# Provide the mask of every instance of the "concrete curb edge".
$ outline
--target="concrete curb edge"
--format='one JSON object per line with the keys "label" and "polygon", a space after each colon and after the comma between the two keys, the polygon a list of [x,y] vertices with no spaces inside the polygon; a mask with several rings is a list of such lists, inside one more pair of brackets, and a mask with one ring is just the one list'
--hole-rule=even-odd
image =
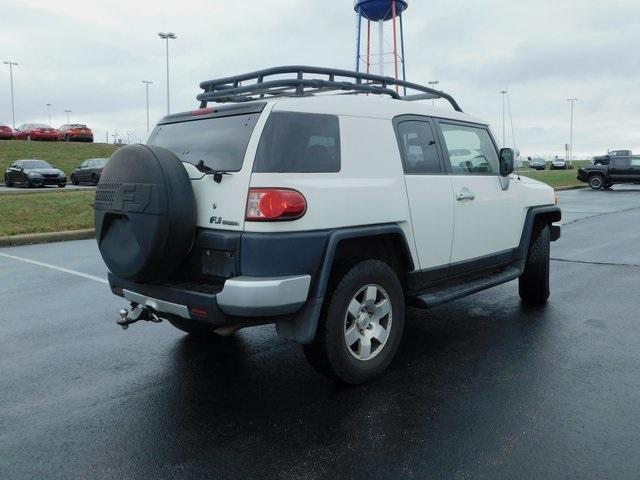
{"label": "concrete curb edge", "polygon": [[83,230],[77,230],[57,232],[38,233],[7,236],[0,237],[0,247],[16,246],[63,241],[87,239],[95,237],[95,229],[85,229]]}

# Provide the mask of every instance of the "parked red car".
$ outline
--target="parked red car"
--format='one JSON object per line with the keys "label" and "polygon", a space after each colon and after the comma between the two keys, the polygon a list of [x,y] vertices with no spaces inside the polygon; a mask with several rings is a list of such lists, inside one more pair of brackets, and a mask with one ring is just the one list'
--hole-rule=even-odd
{"label": "parked red car", "polygon": [[39,124],[33,123],[31,124],[24,124],[17,128],[14,134],[14,138],[20,140],[40,140],[57,141],[59,136],[59,131],[56,129],[45,124]]}
{"label": "parked red car", "polygon": [[4,139],[6,140],[13,139],[14,137],[13,131],[11,127],[1,124],[0,125],[0,139]]}
{"label": "parked red car", "polygon": [[59,140],[70,141],[80,141],[93,142],[93,135],[92,130],[83,124],[64,124],[59,129]]}

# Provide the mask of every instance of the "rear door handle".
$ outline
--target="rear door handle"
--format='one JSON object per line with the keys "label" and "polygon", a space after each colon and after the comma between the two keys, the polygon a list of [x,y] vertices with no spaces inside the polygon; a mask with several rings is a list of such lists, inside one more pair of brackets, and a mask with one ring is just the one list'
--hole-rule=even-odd
{"label": "rear door handle", "polygon": [[459,191],[456,195],[456,199],[457,201],[470,200],[474,200],[476,195],[465,187],[463,187],[460,192]]}

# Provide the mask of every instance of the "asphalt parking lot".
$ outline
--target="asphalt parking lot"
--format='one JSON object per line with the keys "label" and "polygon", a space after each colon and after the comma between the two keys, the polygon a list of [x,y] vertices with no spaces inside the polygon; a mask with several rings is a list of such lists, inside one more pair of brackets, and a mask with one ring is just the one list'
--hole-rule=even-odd
{"label": "asphalt parking lot", "polygon": [[137,324],[123,332],[114,323],[123,302],[112,295],[104,282],[105,268],[92,240],[0,249],[0,479],[141,478],[369,478],[581,478],[638,478],[640,463],[640,303],[640,185],[609,191],[574,190],[560,193],[564,216],[563,238],[552,246],[552,298],[544,309],[525,309],[519,302],[516,281],[426,312],[410,311],[401,349],[389,372],[375,382],[359,387],[341,387],[316,374],[307,364],[298,345],[278,339],[272,326],[243,330],[232,338],[211,343],[194,340],[167,324]]}

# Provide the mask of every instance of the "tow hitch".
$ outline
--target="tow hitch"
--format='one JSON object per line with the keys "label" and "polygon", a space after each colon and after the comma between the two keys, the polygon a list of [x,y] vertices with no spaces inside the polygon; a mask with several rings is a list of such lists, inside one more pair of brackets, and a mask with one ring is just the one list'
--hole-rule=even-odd
{"label": "tow hitch", "polygon": [[119,310],[120,318],[116,323],[122,327],[123,330],[128,329],[129,325],[142,320],[156,322],[154,323],[159,323],[163,320],[157,316],[157,314],[148,308],[139,304],[131,303],[131,312],[124,309]]}

